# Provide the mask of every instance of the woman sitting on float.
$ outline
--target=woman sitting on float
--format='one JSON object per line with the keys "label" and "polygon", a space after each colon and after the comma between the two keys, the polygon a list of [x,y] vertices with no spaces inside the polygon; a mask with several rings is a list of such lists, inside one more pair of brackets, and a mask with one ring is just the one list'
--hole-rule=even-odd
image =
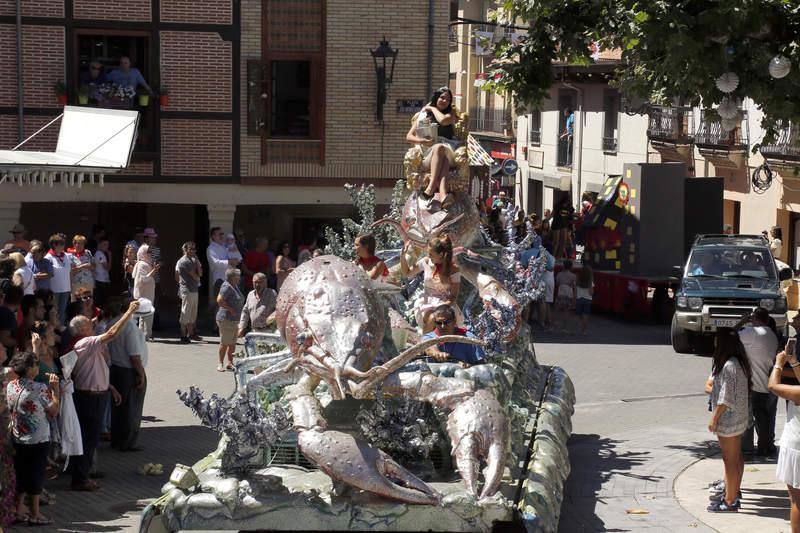
{"label": "woman sitting on float", "polygon": [[413,124],[406,137],[409,142],[421,145],[424,151],[423,170],[430,171],[430,179],[425,189],[419,194],[430,203],[437,200],[442,203],[443,207],[447,207],[448,197],[447,177],[451,167],[455,164],[455,150],[459,143],[455,138],[455,132],[454,125],[457,118],[452,106],[453,95],[449,88],[445,86],[438,89],[433,93],[430,103],[422,108],[416,116]]}
{"label": "woman sitting on float", "polygon": [[358,236],[355,240],[354,246],[357,257],[354,263],[362,268],[372,280],[385,278],[389,275],[389,271],[385,264],[380,258],[375,255],[376,242],[375,237],[371,234],[366,234]]}
{"label": "woman sitting on float", "polygon": [[424,272],[423,293],[415,302],[415,317],[418,325],[424,334],[434,330],[433,313],[436,308],[442,305],[447,305],[453,308],[456,315],[456,325],[460,327],[464,323],[464,318],[456,302],[459,293],[461,276],[460,272],[453,260],[453,245],[448,235],[433,237],[428,243],[428,255],[419,260],[415,265],[409,267],[406,255],[413,243],[406,243],[403,252],[400,256],[401,262],[401,271],[404,276],[415,276],[420,272]]}

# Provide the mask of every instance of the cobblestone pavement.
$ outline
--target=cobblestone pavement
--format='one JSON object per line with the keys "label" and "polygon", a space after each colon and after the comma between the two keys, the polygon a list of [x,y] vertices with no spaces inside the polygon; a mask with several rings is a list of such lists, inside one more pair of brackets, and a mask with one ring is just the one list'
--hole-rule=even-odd
{"label": "cobblestone pavement", "polygon": [[[570,444],[572,471],[566,486],[560,532],[567,533],[590,531],[714,531],[712,522],[699,519],[681,506],[675,494],[676,479],[686,468],[716,453],[716,442],[706,429],[708,413],[702,386],[712,364],[708,356],[675,354],[668,343],[668,327],[628,323],[593,316],[588,337],[536,333],[537,356],[541,362],[565,367],[575,383],[578,399]],[[67,476],[48,483],[47,488],[57,494],[57,504],[43,510],[55,520],[57,528],[16,528],[15,531],[136,531],[139,512],[150,500],[158,496],[175,462],[191,464],[216,447],[217,435],[198,426],[191,412],[178,401],[174,390],[194,384],[209,393],[229,394],[233,389],[233,374],[215,372],[216,343],[185,346],[167,339],[151,344],[148,388],[141,444],[147,449],[137,453],[118,453],[103,445],[98,460],[107,477],[101,480],[103,489],[96,493],[69,492]],[[164,464],[164,475],[151,477],[137,474],[137,468],[148,461]],[[752,531],[772,531],[755,526]]]}

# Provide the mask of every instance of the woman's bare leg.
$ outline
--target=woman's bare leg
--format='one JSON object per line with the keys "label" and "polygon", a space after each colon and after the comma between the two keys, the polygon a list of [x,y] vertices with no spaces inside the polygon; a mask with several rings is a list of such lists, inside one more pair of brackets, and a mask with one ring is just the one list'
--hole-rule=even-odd
{"label": "woman's bare leg", "polygon": [[732,504],[736,499],[740,490],[744,467],[744,462],[741,450],[741,435],[733,437],[724,437],[718,436],[724,464],[725,472],[725,481],[726,487],[725,500],[728,504]]}
{"label": "woman's bare leg", "polygon": [[218,348],[218,352],[219,364],[221,365],[224,363],[225,355],[227,349],[227,345],[220,344]]}
{"label": "woman's bare leg", "polygon": [[790,516],[792,533],[800,533],[800,489],[796,489],[791,486],[787,485],[791,507]]}
{"label": "woman's bare leg", "polygon": [[431,178],[424,192],[426,196],[431,196],[434,194],[434,190],[438,187],[439,183],[438,183],[440,176],[439,169],[441,165],[441,160],[443,155],[439,146],[437,146],[432,149],[430,166]]}
{"label": "woman's bare leg", "polygon": [[235,350],[236,345],[234,343],[233,345],[229,345],[227,348],[227,352],[228,364],[232,365],[233,361],[233,357]]}

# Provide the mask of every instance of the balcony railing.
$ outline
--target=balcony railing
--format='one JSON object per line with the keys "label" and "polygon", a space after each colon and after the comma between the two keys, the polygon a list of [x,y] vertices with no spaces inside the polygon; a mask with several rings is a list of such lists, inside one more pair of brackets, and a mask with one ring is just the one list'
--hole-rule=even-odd
{"label": "balcony railing", "polygon": [[529,133],[529,143],[532,144],[540,145],[541,143],[541,130],[539,129],[531,129]]}
{"label": "balcony railing", "polygon": [[775,141],[771,144],[761,146],[759,150],[765,159],[788,161],[800,161],[800,124],[798,124],[787,121],[778,125],[778,135]]}
{"label": "balcony railing", "polygon": [[709,113],[702,110],[700,124],[695,135],[695,144],[702,149],[720,149],[732,151],[747,151],[749,146],[748,120],[746,111],[741,111],[741,117],[737,119],[736,127],[731,130],[726,130],[723,128],[722,121],[716,113]]}
{"label": "balcony railing", "polygon": [[602,146],[604,152],[617,152],[618,148],[618,141],[616,137],[603,137]]}
{"label": "balcony railing", "polygon": [[490,109],[478,107],[470,109],[470,131],[475,132],[489,132],[503,134],[511,134],[511,122],[503,109]]}
{"label": "balcony railing", "polygon": [[557,161],[557,167],[571,167],[573,159],[573,136],[567,136],[569,137],[559,138],[558,142]]}
{"label": "balcony railing", "polygon": [[693,118],[692,108],[688,107],[675,107],[653,106],[648,111],[649,120],[647,132],[648,138],[652,141],[680,144],[692,144]]}

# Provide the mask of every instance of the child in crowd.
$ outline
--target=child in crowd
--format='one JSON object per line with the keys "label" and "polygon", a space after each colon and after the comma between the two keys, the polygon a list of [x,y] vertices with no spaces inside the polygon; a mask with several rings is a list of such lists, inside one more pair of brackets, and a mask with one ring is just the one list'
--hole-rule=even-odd
{"label": "child in crowd", "polygon": [[579,320],[581,335],[587,335],[588,322],[591,312],[593,292],[593,273],[590,266],[584,265],[581,271],[578,273],[576,283],[576,314]]}
{"label": "child in crowd", "polygon": [[572,271],[572,262],[566,259],[563,263],[563,269],[556,277],[556,319],[562,325],[564,333],[571,333],[568,328],[568,318],[570,310],[575,308],[576,302],[576,283],[577,277]]}
{"label": "child in crowd", "polygon": [[238,248],[234,234],[227,234],[225,238],[225,245],[228,250],[228,260],[237,260],[241,262],[243,257]]}

